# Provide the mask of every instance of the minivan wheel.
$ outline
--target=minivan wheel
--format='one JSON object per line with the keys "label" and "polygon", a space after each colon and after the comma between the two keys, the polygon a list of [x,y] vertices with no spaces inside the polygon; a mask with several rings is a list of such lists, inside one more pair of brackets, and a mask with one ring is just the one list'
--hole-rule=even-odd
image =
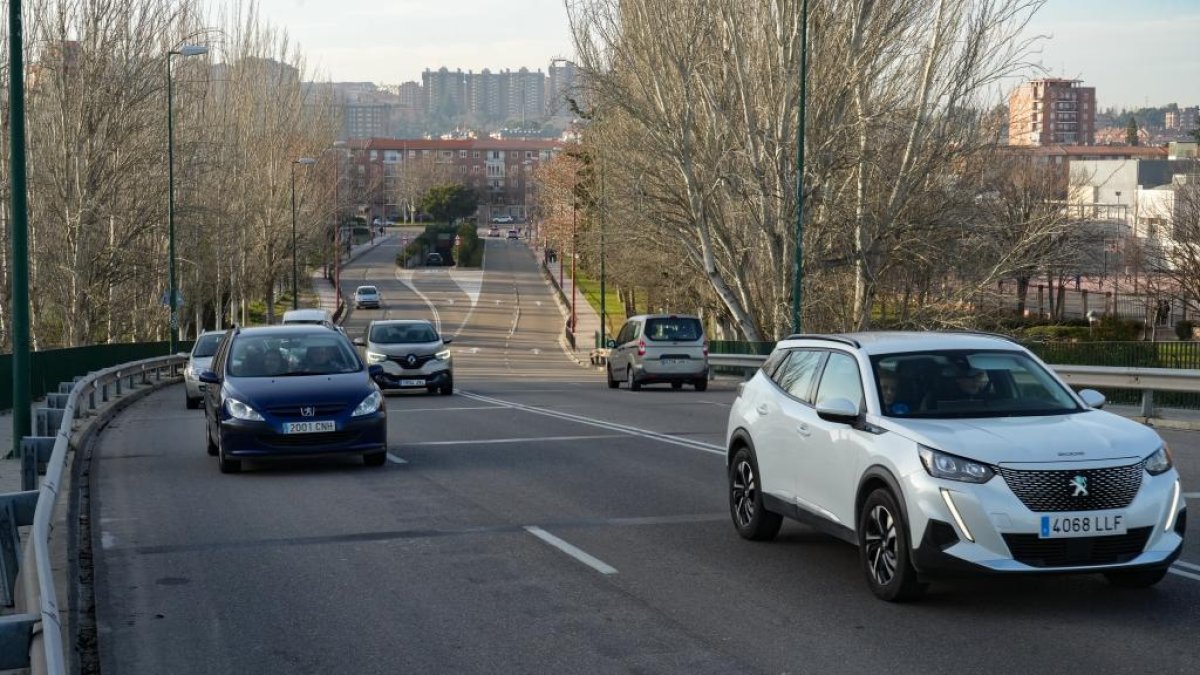
{"label": "minivan wheel", "polygon": [[756,460],[750,448],[741,448],[735,455],[729,470],[729,503],[731,516],[736,530],[745,539],[760,541],[772,540],[777,534],[782,524],[782,515],[767,510],[763,504],[761,486]]}
{"label": "minivan wheel", "polygon": [[620,384],[619,380],[614,379],[611,367],[611,365],[606,367],[606,374],[608,387],[611,389],[615,389],[619,388]]}
{"label": "minivan wheel", "polygon": [[1111,585],[1121,588],[1142,589],[1151,587],[1158,583],[1166,576],[1168,569],[1164,567],[1157,569],[1122,570],[1106,572],[1103,574]]}
{"label": "minivan wheel", "polygon": [[187,409],[196,409],[200,407],[200,399],[196,398],[189,397],[185,397],[185,404]]}
{"label": "minivan wheel", "polygon": [[630,391],[640,391],[641,385],[636,379],[633,372],[633,368],[627,368],[627,381]]}
{"label": "minivan wheel", "polygon": [[925,589],[912,565],[906,525],[895,498],[887,489],[879,488],[870,494],[862,507],[858,530],[860,558],[869,587],[876,596],[888,602],[895,602],[915,599],[921,596]]}
{"label": "minivan wheel", "polygon": [[703,378],[695,380],[694,385],[696,392],[705,392],[708,387],[708,380]]}

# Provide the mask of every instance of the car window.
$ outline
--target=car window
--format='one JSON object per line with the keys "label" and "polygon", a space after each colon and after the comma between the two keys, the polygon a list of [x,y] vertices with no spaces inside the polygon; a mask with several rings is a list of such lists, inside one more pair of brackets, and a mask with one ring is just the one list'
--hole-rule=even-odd
{"label": "car window", "polygon": [[354,372],[362,368],[356,355],[343,338],[330,333],[316,334],[279,336],[271,335],[242,335],[234,342],[229,351],[229,375],[236,377],[278,377],[308,375],[323,375]]}
{"label": "car window", "polygon": [[212,357],[216,352],[219,346],[224,333],[211,333],[202,335],[198,338],[193,348],[191,356],[199,358]]}
{"label": "car window", "polygon": [[698,319],[690,317],[672,317],[670,318],[651,318],[646,321],[645,336],[652,341],[696,341],[702,339],[703,335],[702,327]]}
{"label": "car window", "polygon": [[435,342],[440,338],[432,327],[426,324],[377,324],[371,327],[369,337],[370,342],[380,344],[415,344]]}
{"label": "car window", "polygon": [[785,349],[777,349],[769,356],[761,367],[763,374],[769,378],[774,379],[774,374],[778,368],[789,355],[790,351]]}
{"label": "car window", "polygon": [[618,345],[630,342],[633,324],[632,322],[627,322],[622,328],[616,339]]}
{"label": "car window", "polygon": [[779,386],[791,396],[806,403],[812,403],[812,386],[825,355],[824,351],[797,349],[790,352],[782,365],[778,368],[774,379]]}
{"label": "car window", "polygon": [[839,352],[831,352],[823,370],[815,401],[817,405],[838,398],[849,400],[858,410],[862,410],[864,396],[858,364],[855,358],[847,354]]}

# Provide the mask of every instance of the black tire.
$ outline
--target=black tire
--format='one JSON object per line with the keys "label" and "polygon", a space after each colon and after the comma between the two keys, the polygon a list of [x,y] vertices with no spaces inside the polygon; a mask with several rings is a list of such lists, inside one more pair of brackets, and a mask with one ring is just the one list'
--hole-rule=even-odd
{"label": "black tire", "polygon": [[766,509],[763,505],[760,476],[755,456],[749,448],[741,448],[735,455],[730,467],[728,476],[730,513],[735,528],[740,536],[748,540],[765,541],[773,539],[781,528],[782,516]]}
{"label": "black tire", "polygon": [[697,392],[705,392],[708,387],[708,379],[699,379],[694,382],[694,387]]}
{"label": "black tire", "polygon": [[242,466],[242,462],[239,460],[226,458],[218,438],[218,451],[219,469],[222,474],[232,474],[241,472]]}
{"label": "black tire", "polygon": [[637,380],[634,375],[632,368],[627,368],[627,381],[630,391],[636,392],[641,390],[641,384]]}
{"label": "black tire", "polygon": [[613,389],[617,389],[620,385],[620,381],[614,379],[612,374],[611,365],[606,368],[606,373],[608,388]]}
{"label": "black tire", "polygon": [[200,399],[189,397],[185,397],[185,404],[187,409],[196,409],[200,407]]}
{"label": "black tire", "polygon": [[681,390],[683,387],[683,383],[681,382],[672,382],[670,387],[674,390]]}
{"label": "black tire", "polygon": [[386,451],[379,451],[375,452],[364,453],[363,458],[364,464],[369,467],[378,467],[383,465],[386,463],[387,455]]}
{"label": "black tire", "polygon": [[440,390],[440,394],[444,396],[449,396],[453,394],[454,388],[453,383],[453,379],[454,378],[450,377],[445,384],[441,385]]}
{"label": "black tire", "polygon": [[436,387],[427,387],[427,393],[433,395],[438,393],[438,388]]}
{"label": "black tire", "polygon": [[210,456],[218,456],[218,446],[212,439],[210,431],[206,419],[206,444],[207,454]]}
{"label": "black tire", "polygon": [[919,579],[912,564],[907,525],[896,499],[888,489],[879,488],[869,494],[862,507],[858,525],[859,557],[869,587],[876,596],[888,602],[899,602],[917,599],[923,594],[926,587]]}
{"label": "black tire", "polygon": [[1111,585],[1121,588],[1138,589],[1144,589],[1152,587],[1162,580],[1168,572],[1167,567],[1156,569],[1118,570],[1103,573],[1105,577]]}

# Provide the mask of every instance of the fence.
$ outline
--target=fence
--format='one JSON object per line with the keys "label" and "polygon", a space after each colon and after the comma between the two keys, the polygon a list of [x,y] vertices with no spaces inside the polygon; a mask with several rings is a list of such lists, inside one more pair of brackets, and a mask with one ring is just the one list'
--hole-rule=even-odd
{"label": "fence", "polygon": [[[57,390],[58,382],[69,381],[78,374],[104,369],[118,364],[166,355],[169,349],[169,342],[144,342],[105,344],[31,352],[30,393],[32,398],[37,398]],[[13,378],[12,354],[0,354],[0,382],[11,383]],[[12,408],[12,386],[0,387],[0,411]],[[182,352],[191,351],[192,342],[180,342],[178,348]]]}

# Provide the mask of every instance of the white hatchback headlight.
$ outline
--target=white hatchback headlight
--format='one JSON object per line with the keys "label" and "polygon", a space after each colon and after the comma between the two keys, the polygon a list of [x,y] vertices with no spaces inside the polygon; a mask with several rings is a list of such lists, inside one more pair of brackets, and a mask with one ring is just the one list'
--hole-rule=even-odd
{"label": "white hatchback headlight", "polygon": [[1151,475],[1159,475],[1171,469],[1173,465],[1171,453],[1168,446],[1164,443],[1159,449],[1145,460],[1145,470]]}
{"label": "white hatchback headlight", "polygon": [[922,463],[929,474],[936,478],[979,484],[988,482],[995,474],[994,470],[988,465],[946,453],[924,446],[919,446],[919,452]]}
{"label": "white hatchback headlight", "polygon": [[379,391],[373,391],[356,407],[351,416],[356,417],[363,416],[375,413],[381,408],[383,401],[383,397]]}
{"label": "white hatchback headlight", "polygon": [[226,408],[231,417],[241,420],[250,421],[264,421],[263,417],[249,405],[236,399],[231,398],[227,398],[225,402]]}

